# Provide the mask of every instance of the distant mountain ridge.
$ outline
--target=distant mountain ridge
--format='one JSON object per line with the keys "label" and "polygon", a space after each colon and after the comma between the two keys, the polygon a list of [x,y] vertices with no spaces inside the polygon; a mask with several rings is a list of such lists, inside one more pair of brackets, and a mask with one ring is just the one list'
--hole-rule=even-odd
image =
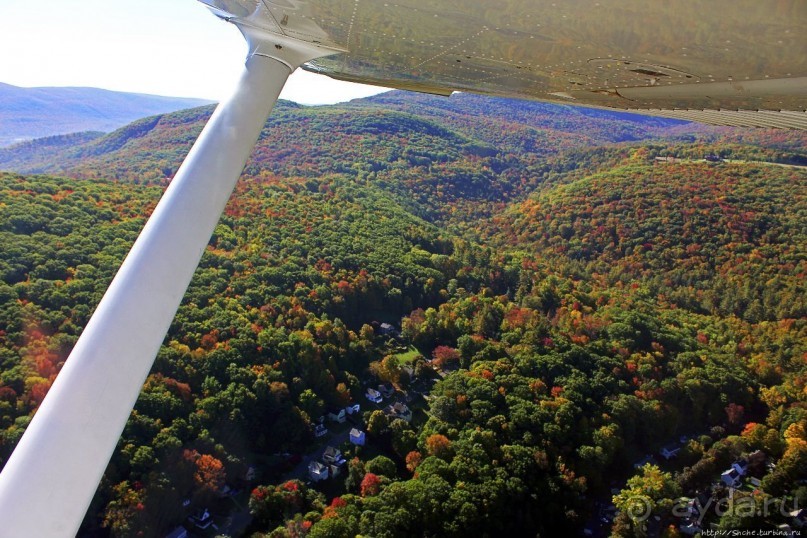
{"label": "distant mountain ridge", "polygon": [[[484,146],[500,144],[521,155],[545,155],[573,147],[589,147],[616,142],[657,138],[682,122],[636,115],[627,121],[615,113],[595,120],[573,107],[460,94],[447,98],[394,91],[382,95],[335,105],[309,107],[286,101],[278,103],[256,148],[255,162],[262,163],[271,158],[273,171],[290,167],[303,174],[333,171],[333,156],[356,152],[361,141],[375,152],[381,167],[397,159],[399,153],[411,154],[418,145],[421,153],[446,144],[446,137],[453,139],[451,146],[467,145],[472,153],[485,152]],[[173,174],[213,110],[212,105],[146,117],[142,116],[108,134],[97,134],[98,128],[83,129],[95,133],[70,134],[31,140],[0,150],[0,169],[29,173],[51,173],[119,179],[160,180]],[[339,133],[352,137],[355,143],[343,148]],[[318,162],[313,168],[306,162],[312,159]]]}
{"label": "distant mountain ridge", "polygon": [[112,131],[142,117],[210,104],[211,101],[201,99],[172,97],[112,91],[95,88],[77,87],[48,87],[26,88],[0,83],[0,147],[36,138],[86,131]]}
{"label": "distant mountain ridge", "polygon": [[[567,173],[577,168],[582,176],[612,166],[625,158],[627,145],[644,144],[650,158],[658,155],[700,159],[709,152],[733,159],[791,162],[805,145],[803,135],[797,132],[745,131],[686,124],[673,120],[533,102],[459,94],[446,98],[395,91],[381,95],[330,106],[304,106],[281,99],[268,119],[243,173],[246,178],[287,177],[315,179],[337,174],[376,184],[414,215],[435,222],[464,215],[464,225],[471,226],[481,218],[496,215],[504,205],[524,198],[539,186],[572,177]],[[161,185],[170,180],[215,108],[211,105],[145,117],[109,133],[87,132],[41,138],[0,149],[0,169],[30,174],[51,174]]]}

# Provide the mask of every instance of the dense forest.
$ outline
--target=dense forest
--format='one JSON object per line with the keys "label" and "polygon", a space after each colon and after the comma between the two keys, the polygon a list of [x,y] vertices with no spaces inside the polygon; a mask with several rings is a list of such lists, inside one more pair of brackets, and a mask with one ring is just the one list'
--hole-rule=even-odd
{"label": "dense forest", "polygon": [[[772,528],[793,522],[786,513],[742,509],[777,500],[790,506],[807,503],[807,306],[804,299],[807,268],[807,171],[787,164],[804,159],[805,135],[786,131],[745,131],[466,95],[445,99],[396,92],[332,108],[281,104],[269,122],[218,226],[153,367],[82,527],[81,536],[163,536],[182,524],[196,536],[349,537],[472,536],[679,535],[693,522],[672,509],[678,499],[721,499],[729,495],[720,475],[735,462],[746,461],[754,486],[732,489],[733,509],[701,515],[702,528]],[[210,111],[209,107],[144,119],[109,135],[87,134],[45,139],[0,150],[1,166],[23,172],[0,172],[0,466],[10,454],[133,241]],[[338,475],[318,483],[308,475],[307,461],[331,443],[346,456]],[[330,411],[356,405],[362,410],[343,425],[326,417]],[[367,401],[367,391],[383,384],[390,388],[383,405]],[[367,433],[363,447],[347,442],[352,427]],[[677,454],[669,460],[657,454],[673,443]],[[408,417],[386,407],[393,402],[412,411]],[[637,497],[646,503],[647,514],[634,509]]]}

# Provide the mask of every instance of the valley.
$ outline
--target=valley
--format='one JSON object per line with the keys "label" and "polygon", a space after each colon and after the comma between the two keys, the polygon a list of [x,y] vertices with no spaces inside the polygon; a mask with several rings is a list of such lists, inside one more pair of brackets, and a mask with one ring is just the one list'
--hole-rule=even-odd
{"label": "valley", "polygon": [[[394,92],[341,105],[314,108],[281,102],[267,124],[201,261],[82,527],[81,536],[160,536],[182,525],[199,537],[216,535],[189,520],[211,510],[216,524],[237,513],[246,536],[578,536],[613,503],[610,520],[596,531],[617,536],[681,533],[688,523],[671,510],[676,497],[725,493],[713,488],[725,467],[760,450],[772,466],[752,470],[761,485],[735,493],[756,503],[771,499],[807,502],[807,403],[805,399],[807,232],[807,174],[803,169],[752,162],[788,164],[805,158],[805,135],[796,131],[747,131],[463,94],[448,99]],[[5,461],[48,389],[122,259],[213,108],[203,107],[142,119],[109,134],[71,134],[0,148],[0,221],[0,465]],[[332,441],[345,457],[339,476],[318,482],[296,471],[304,455],[317,455]],[[734,512],[702,520],[719,528],[772,528],[792,522],[783,515]],[[634,464],[682,437],[676,458],[657,467],[634,468]],[[630,498],[646,496],[655,524],[631,515]],[[379,405],[367,400],[368,389],[390,384],[394,394]],[[337,423],[327,413],[358,405],[353,422]],[[354,426],[367,436],[364,446],[349,441]],[[713,154],[731,162],[693,162]],[[318,437],[320,423],[339,434]],[[659,162],[661,156],[690,162]]]}

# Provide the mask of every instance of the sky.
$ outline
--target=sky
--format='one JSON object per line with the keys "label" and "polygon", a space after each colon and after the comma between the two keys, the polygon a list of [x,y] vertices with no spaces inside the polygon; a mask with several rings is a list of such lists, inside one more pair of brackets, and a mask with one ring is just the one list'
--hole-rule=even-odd
{"label": "sky", "polygon": [[[88,86],[120,91],[221,100],[227,96],[237,80],[245,59],[246,49],[245,41],[234,26],[215,17],[197,0],[0,0],[0,82],[24,87],[47,86]],[[328,104],[379,93],[386,89],[337,81],[297,69],[288,82],[280,97],[304,104]]]}

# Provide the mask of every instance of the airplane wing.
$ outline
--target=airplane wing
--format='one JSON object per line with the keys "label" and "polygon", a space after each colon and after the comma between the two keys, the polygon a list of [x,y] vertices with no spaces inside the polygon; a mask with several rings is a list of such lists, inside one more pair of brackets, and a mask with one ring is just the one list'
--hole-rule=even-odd
{"label": "airplane wing", "polygon": [[807,129],[807,3],[803,0],[504,0],[475,2],[453,0],[199,0],[221,17],[236,23],[240,28],[276,34],[345,51],[341,54],[309,61],[302,68],[338,79],[444,95],[462,91],[616,109],[725,125]]}

